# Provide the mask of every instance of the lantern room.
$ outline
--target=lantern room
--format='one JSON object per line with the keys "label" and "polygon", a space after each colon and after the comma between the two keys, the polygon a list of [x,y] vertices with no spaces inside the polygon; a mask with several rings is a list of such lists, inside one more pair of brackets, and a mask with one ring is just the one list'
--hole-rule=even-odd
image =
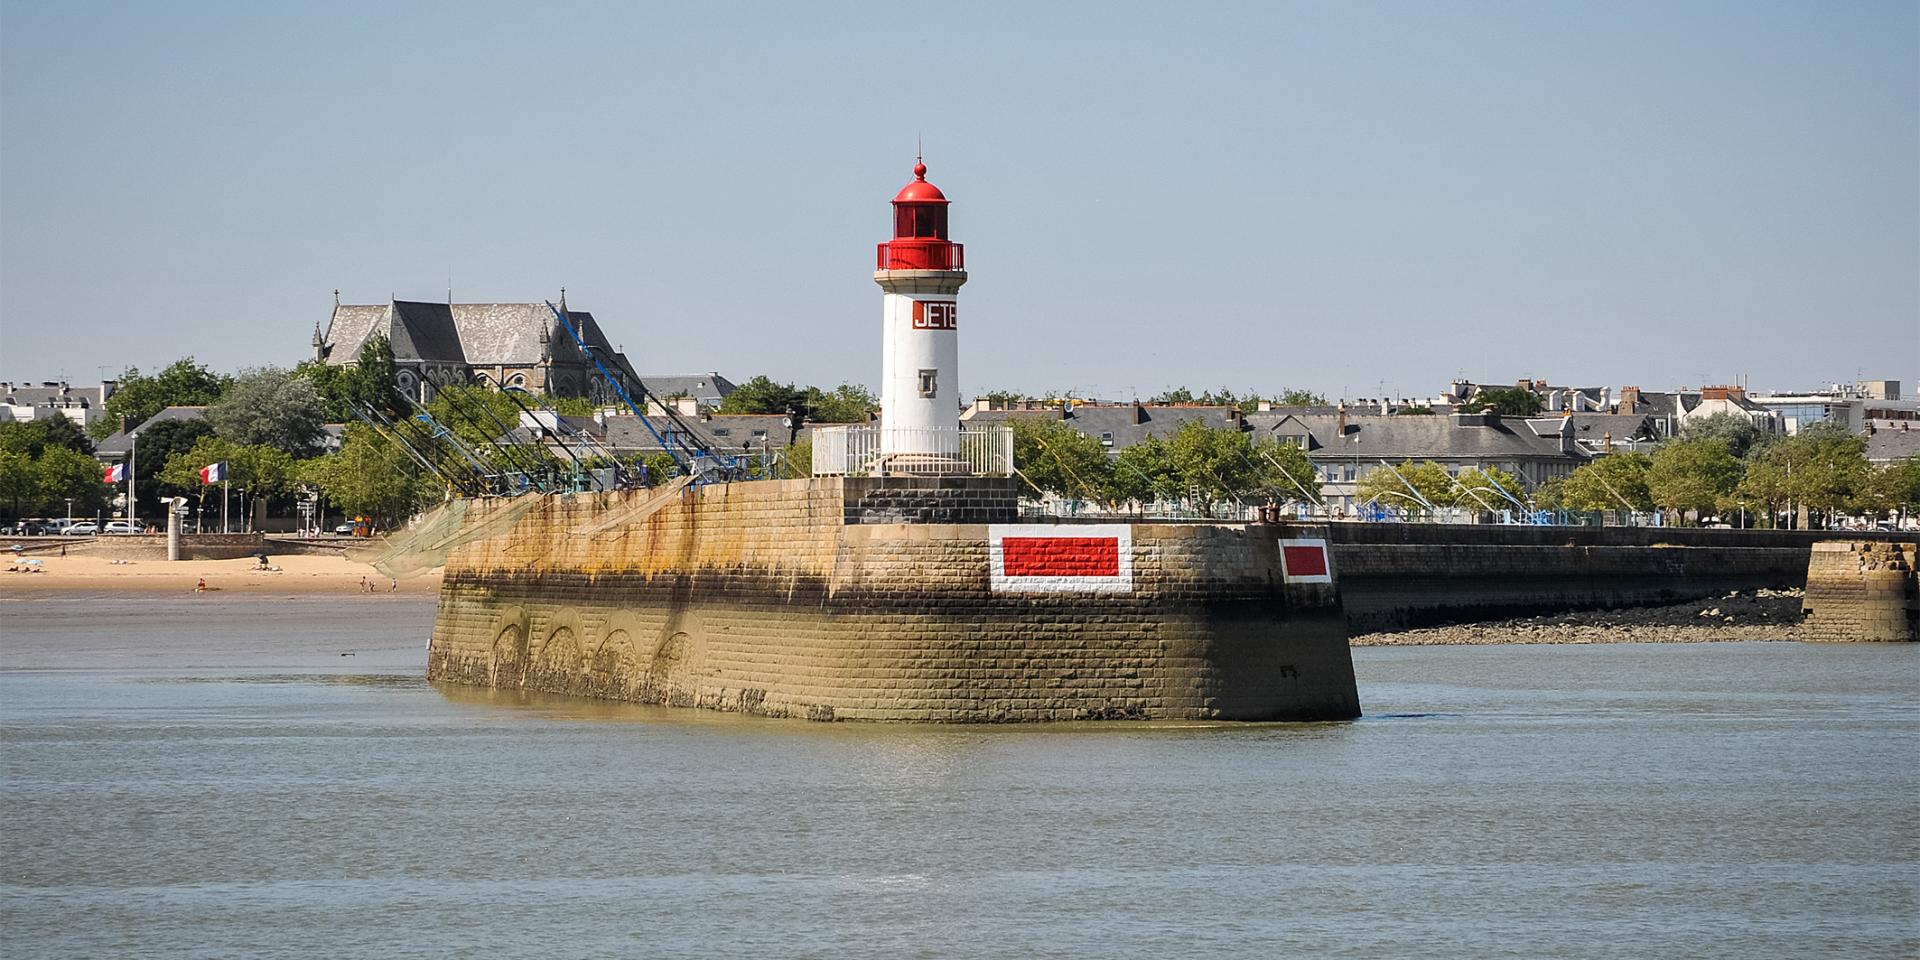
{"label": "lantern room", "polygon": [[894,199],[894,239],[878,245],[876,270],[934,270],[955,271],[964,269],[963,246],[950,242],[948,230],[948,200],[937,187],[925,179],[927,168],[923,161],[917,161],[913,169],[914,179],[899,191]]}

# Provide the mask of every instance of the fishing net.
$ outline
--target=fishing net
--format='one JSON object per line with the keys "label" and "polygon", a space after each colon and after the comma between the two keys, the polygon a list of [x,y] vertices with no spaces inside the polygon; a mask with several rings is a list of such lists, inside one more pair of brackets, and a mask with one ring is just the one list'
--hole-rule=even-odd
{"label": "fishing net", "polygon": [[450,552],[458,546],[509,532],[542,498],[540,494],[530,493],[512,499],[485,512],[471,509],[479,501],[463,498],[448,501],[418,518],[414,522],[376,542],[348,552],[351,559],[370,564],[386,576],[401,580],[421,575],[444,565]]}

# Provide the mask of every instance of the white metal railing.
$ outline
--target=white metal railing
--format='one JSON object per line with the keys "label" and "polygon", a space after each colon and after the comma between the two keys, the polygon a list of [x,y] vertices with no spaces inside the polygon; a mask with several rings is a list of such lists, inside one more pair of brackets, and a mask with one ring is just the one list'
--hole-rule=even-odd
{"label": "white metal railing", "polygon": [[881,427],[877,425],[820,427],[812,431],[812,474],[823,476],[1010,476],[1013,457],[1012,429],[1002,425],[978,429]]}

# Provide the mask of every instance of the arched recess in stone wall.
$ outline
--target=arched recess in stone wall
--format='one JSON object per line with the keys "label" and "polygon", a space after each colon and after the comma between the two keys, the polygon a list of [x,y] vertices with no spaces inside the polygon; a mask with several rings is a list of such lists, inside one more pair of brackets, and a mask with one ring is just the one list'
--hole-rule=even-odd
{"label": "arched recess in stone wall", "polygon": [[589,670],[597,684],[623,689],[639,686],[646,682],[654,650],[654,631],[648,629],[638,616],[627,610],[617,610],[610,615],[591,656]]}
{"label": "arched recess in stone wall", "polygon": [[657,689],[665,702],[675,705],[691,705],[696,701],[698,680],[705,670],[706,638],[704,623],[697,613],[684,609],[675,612],[659,632],[648,669],[648,682]]}
{"label": "arched recess in stone wall", "polygon": [[570,607],[561,609],[552,616],[546,626],[546,632],[539,645],[533,652],[533,662],[538,673],[548,681],[559,682],[579,677],[586,671],[587,663],[584,629],[579,611]]}
{"label": "arched recess in stone wall", "polygon": [[488,657],[489,682],[496,687],[518,685],[523,678],[527,660],[529,615],[523,607],[514,604],[500,611],[490,627],[491,642]]}

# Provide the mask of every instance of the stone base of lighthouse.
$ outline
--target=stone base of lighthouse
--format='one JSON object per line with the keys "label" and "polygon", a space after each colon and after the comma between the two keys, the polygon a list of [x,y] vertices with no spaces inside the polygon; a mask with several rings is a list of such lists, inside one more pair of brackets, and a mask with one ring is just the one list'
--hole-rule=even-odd
{"label": "stone base of lighthouse", "polygon": [[[832,478],[711,485],[652,506],[650,490],[546,497],[507,532],[458,547],[448,561],[429,658],[429,678],[509,693],[534,691],[823,720],[982,722],[1141,719],[1327,720],[1356,717],[1359,707],[1337,582],[1321,530],[1296,525],[1204,524],[1019,524],[1015,481],[1003,478]],[[478,502],[467,522],[480,525],[505,502]]]}

